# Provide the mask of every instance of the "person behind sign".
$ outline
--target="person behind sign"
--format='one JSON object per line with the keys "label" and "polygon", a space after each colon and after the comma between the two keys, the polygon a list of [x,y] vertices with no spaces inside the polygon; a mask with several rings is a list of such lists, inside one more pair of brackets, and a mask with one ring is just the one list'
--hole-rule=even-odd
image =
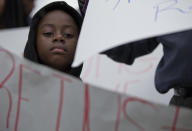
{"label": "person behind sign", "polygon": [[5,4],[5,0],[0,0],[0,29],[3,27],[2,18],[4,10]]}
{"label": "person behind sign", "polygon": [[[27,6],[26,1],[27,0],[0,0],[0,29],[14,28],[17,27],[24,27],[29,25],[29,15],[32,10],[34,6],[33,4],[30,9],[24,8]],[[30,3],[34,2],[34,0],[30,0],[33,1]]]}
{"label": "person behind sign", "polygon": [[[151,53],[157,46],[160,42],[163,46],[163,50],[164,54],[160,61],[156,70],[155,79],[155,84],[157,91],[161,93],[165,93],[169,91],[170,89],[174,89],[174,95],[171,99],[170,104],[173,105],[186,107],[192,109],[192,63],[191,59],[192,53],[192,30],[186,30],[188,31],[184,31],[156,37],[130,43],[119,46],[106,51],[102,52],[102,54],[105,54],[110,58],[118,62],[120,62],[128,64],[133,64],[134,60],[138,57],[147,54]],[[83,7],[87,8],[86,7],[87,2],[88,4],[88,0],[78,0],[79,2],[79,6],[83,17],[85,15],[86,11]]]}
{"label": "person behind sign", "polygon": [[36,13],[32,19],[32,23],[31,24],[27,43],[24,50],[24,57],[34,62],[49,66],[60,71],[79,77],[82,67],[82,65],[76,68],[72,68],[71,65],[73,61],[74,56],[79,35],[82,23],[82,18],[78,12],[73,8],[63,1],[57,1],[49,4],[43,7]]}
{"label": "person behind sign", "polygon": [[30,15],[32,11],[35,6],[35,0],[22,0],[23,2],[23,3],[25,14],[27,18],[28,23],[30,26],[31,20],[31,16]]}
{"label": "person behind sign", "polygon": [[81,13],[81,14],[84,18],[86,11],[89,0],[78,0],[79,9]]}

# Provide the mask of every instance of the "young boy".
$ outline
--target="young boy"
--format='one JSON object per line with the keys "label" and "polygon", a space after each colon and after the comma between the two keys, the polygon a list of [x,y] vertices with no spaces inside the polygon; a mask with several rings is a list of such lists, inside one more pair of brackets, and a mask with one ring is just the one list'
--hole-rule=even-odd
{"label": "young boy", "polygon": [[72,75],[79,77],[81,70],[82,66],[79,67],[75,69],[70,67],[73,61],[74,55],[76,48],[77,42],[79,35],[82,23],[82,18],[76,10],[63,1],[58,1],[49,4],[39,10],[34,16],[31,23],[29,35],[28,36],[28,40],[26,46],[24,50],[24,57],[34,62],[46,65],[53,68]]}

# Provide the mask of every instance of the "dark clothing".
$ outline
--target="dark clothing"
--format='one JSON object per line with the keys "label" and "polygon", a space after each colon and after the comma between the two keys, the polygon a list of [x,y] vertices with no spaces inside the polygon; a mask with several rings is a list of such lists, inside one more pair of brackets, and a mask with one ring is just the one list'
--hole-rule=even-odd
{"label": "dark clothing", "polygon": [[25,12],[24,7],[23,0],[5,0],[5,5],[1,21],[2,19],[1,25],[2,23],[2,29],[10,28],[21,27],[27,26],[29,25],[28,21],[28,17],[26,13]]}
{"label": "dark clothing", "polygon": [[128,44],[117,47],[107,51],[103,52],[105,54],[114,60],[118,62],[122,62],[128,64],[132,64],[135,58],[142,55],[147,54],[153,51],[156,46],[161,42],[163,46],[163,50],[164,54],[156,70],[155,81],[155,85],[157,90],[161,93],[165,93],[169,91],[169,89],[176,87],[192,87],[192,62],[190,56],[192,56],[192,30],[188,30],[190,31],[185,31],[177,33],[162,36],[148,39]]}
{"label": "dark clothing", "polygon": [[88,4],[89,0],[78,0],[79,9],[81,13],[81,14],[84,18]]}
{"label": "dark clothing", "polygon": [[[61,1],[56,1],[58,2],[53,2],[47,5],[42,8],[36,13],[32,19],[29,33],[28,38],[28,40],[24,50],[24,57],[34,62],[42,64],[41,60],[40,60],[36,45],[37,37],[37,32],[38,26],[41,20],[45,15],[51,11],[56,10],[61,10],[67,13],[73,18],[76,23],[78,27],[80,33],[82,22],[82,18],[77,11],[66,3],[67,2]],[[82,65],[78,66],[80,67],[73,68],[71,69],[70,74],[74,76],[79,77],[82,69]]]}
{"label": "dark clothing", "polygon": [[175,95],[171,98],[170,105],[181,106],[182,107],[186,107],[192,109],[192,95],[191,97],[177,96]]}
{"label": "dark clothing", "polygon": [[179,106],[190,108],[192,109],[192,88],[190,87],[175,87],[174,90],[174,96],[171,98],[170,105],[174,105]]}
{"label": "dark clothing", "polygon": [[186,98],[188,97],[192,97],[192,88],[190,87],[175,87],[174,90],[174,94],[177,96],[182,96]]}

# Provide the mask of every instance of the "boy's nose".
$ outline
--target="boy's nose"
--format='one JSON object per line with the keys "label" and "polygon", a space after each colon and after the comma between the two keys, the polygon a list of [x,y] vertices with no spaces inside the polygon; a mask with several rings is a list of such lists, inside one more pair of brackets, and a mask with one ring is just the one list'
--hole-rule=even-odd
{"label": "boy's nose", "polygon": [[62,34],[60,33],[55,33],[54,37],[54,41],[62,41],[63,43],[64,39],[64,38]]}

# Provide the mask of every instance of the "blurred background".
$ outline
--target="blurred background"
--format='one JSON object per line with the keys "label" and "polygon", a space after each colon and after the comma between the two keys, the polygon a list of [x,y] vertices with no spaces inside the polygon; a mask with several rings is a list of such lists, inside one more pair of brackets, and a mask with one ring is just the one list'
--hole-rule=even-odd
{"label": "blurred background", "polygon": [[[49,3],[55,1],[53,0],[0,0],[0,29],[5,29],[17,27],[22,27],[29,26],[31,21],[31,19],[35,12],[38,10],[43,6]],[[78,4],[77,0],[66,0],[67,3],[73,7],[78,10]]]}
{"label": "blurred background", "polygon": [[[43,6],[47,4],[48,3],[55,1],[56,0],[35,0],[35,7],[33,11],[32,12],[33,15],[34,13],[35,12]],[[72,6],[76,9],[78,10],[78,4],[77,0],[65,0],[68,4]]]}

